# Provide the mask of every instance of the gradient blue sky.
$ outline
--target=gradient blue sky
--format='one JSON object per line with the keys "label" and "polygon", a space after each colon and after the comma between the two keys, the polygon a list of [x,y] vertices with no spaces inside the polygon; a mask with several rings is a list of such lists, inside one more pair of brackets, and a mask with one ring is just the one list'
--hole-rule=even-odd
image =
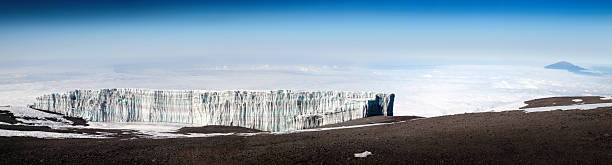
{"label": "gradient blue sky", "polygon": [[612,59],[612,1],[564,0],[461,1],[441,0],[419,1],[195,1],[156,1],[146,0],[124,1],[89,1],[18,0],[0,2],[0,54],[4,66],[48,64],[47,63],[92,65],[153,64],[173,63],[207,65],[268,64],[307,65],[339,65],[384,66],[452,64],[526,64],[543,65],[561,60],[594,65],[608,65]]}

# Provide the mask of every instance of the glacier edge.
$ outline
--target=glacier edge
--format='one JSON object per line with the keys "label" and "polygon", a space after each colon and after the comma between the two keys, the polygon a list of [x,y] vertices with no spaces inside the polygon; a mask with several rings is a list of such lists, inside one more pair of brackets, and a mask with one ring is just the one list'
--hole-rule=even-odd
{"label": "glacier edge", "polygon": [[107,122],[162,122],[191,124],[204,126],[211,125],[239,126],[267,131],[289,131],[316,127],[321,125],[332,124],[372,116],[382,115],[393,116],[393,104],[395,95],[371,92],[335,91],[300,91],[286,90],[264,91],[240,91],[172,90],[136,89],[128,88],[124,89],[75,90],[60,94],[55,93],[41,96],[36,98],[33,108],[55,112],[75,117],[80,117],[90,121]]}

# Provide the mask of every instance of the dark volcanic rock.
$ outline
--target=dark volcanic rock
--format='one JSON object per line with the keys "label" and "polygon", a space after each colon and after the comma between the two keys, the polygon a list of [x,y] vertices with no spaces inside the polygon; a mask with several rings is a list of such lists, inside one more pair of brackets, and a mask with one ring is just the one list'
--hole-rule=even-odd
{"label": "dark volcanic rock", "polygon": [[10,111],[6,110],[0,110],[0,122],[2,122],[12,124],[21,123],[20,121],[16,120],[16,118]]}
{"label": "dark volcanic rock", "polygon": [[[612,100],[602,100],[600,96],[568,96],[566,97],[557,97],[543,98],[526,101],[525,102],[526,106],[520,108],[520,109],[529,108],[545,107],[556,106],[562,106],[580,104],[589,104],[608,103],[612,103]],[[573,99],[579,99],[583,101],[578,102],[574,102]]]}

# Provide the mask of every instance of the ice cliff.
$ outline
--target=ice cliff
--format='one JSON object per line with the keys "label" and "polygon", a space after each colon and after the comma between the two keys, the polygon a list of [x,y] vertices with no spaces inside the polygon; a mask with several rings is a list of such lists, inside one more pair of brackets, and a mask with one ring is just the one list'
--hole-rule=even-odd
{"label": "ice cliff", "polygon": [[293,91],[289,90],[267,91],[216,91],[194,90],[163,90],[141,89],[104,89],[100,90],[76,90],[61,94],[52,94],[38,97],[33,105],[34,108],[56,112],[75,117],[81,117],[90,121],[113,122],[160,122],[185,123],[199,125],[216,125],[239,126],[268,131],[281,131],[296,130],[341,122],[370,116],[383,115],[393,116],[393,108],[394,94],[383,94],[371,92],[325,91]]}

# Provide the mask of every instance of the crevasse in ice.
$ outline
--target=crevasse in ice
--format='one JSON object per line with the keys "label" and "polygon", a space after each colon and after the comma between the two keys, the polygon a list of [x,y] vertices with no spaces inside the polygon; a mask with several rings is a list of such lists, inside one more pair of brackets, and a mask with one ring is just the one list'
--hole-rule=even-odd
{"label": "crevasse in ice", "polygon": [[80,117],[90,121],[113,122],[160,122],[183,123],[199,125],[216,125],[239,126],[267,131],[285,131],[316,127],[322,125],[331,124],[370,116],[381,115],[392,116],[394,94],[382,94],[371,92],[330,91],[296,91],[288,90],[266,91],[218,91],[196,90],[164,90],[142,89],[103,89],[99,90],[76,90],[61,94],[51,94],[38,97],[33,105],[34,108],[56,112],[71,116]]}

